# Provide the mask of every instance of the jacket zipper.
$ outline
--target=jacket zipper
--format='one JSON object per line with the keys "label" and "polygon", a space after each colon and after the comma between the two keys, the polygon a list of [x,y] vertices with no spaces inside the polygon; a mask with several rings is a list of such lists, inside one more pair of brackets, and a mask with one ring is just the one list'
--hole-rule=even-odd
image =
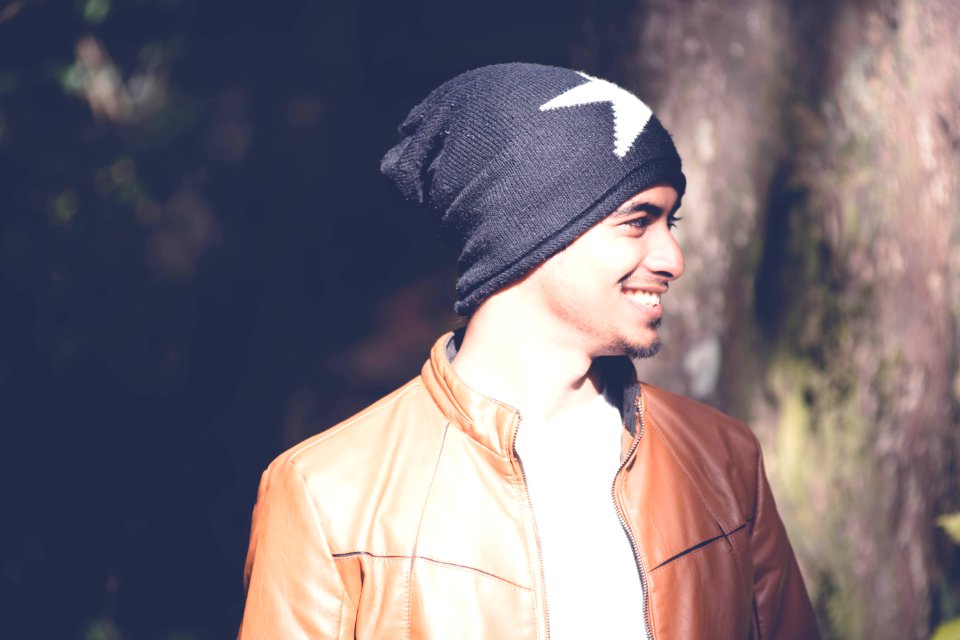
{"label": "jacket zipper", "polygon": [[616,481],[627,462],[631,458],[637,447],[644,431],[644,402],[642,393],[638,392],[635,404],[639,421],[638,432],[628,453],[621,462],[614,479],[611,490],[611,494],[616,511],[622,527],[626,534],[631,545],[640,578],[643,595],[641,612],[646,634],[645,637],[652,640],[648,615],[648,591],[643,567],[635,537],[630,529],[616,496]]}
{"label": "jacket zipper", "polygon": [[544,614],[545,621],[544,625],[545,633],[545,640],[549,640],[550,636],[550,625],[549,613],[547,603],[545,579],[542,554],[542,549],[533,508],[532,502],[522,461],[516,449],[517,434],[519,430],[522,420],[522,416],[517,411],[517,425],[514,431],[512,447],[514,456],[517,461],[527,498],[534,530],[535,538],[537,549],[541,583],[541,594],[543,602]]}

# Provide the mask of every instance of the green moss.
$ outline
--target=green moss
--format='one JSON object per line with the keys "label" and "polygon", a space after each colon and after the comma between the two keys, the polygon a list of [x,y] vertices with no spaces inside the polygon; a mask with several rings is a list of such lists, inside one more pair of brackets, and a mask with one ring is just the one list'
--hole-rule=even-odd
{"label": "green moss", "polygon": [[815,365],[813,361],[788,349],[781,349],[768,371],[768,383],[773,391],[779,408],[775,451],[769,453],[771,479],[791,538],[811,577],[810,592],[826,619],[831,637],[850,638],[865,637],[869,612],[865,604],[861,586],[845,568],[853,565],[857,545],[862,542],[851,535],[851,523],[869,518],[868,511],[875,508],[876,496],[862,494],[856,488],[863,480],[870,426],[859,411],[855,386],[841,379],[847,374]]}
{"label": "green moss", "polygon": [[[883,540],[882,524],[875,522],[883,502],[882,487],[870,445],[876,435],[877,424],[862,412],[864,393],[873,394],[876,381],[861,380],[851,350],[869,338],[863,333],[871,314],[871,291],[848,273],[846,248],[827,236],[822,212],[828,207],[814,196],[822,184],[792,185],[808,195],[796,203],[789,213],[787,257],[781,279],[791,292],[766,370],[766,385],[775,404],[778,418],[774,450],[767,453],[770,478],[794,545],[810,580],[809,588],[829,638],[866,638],[872,627],[870,585],[863,576],[868,572],[850,570],[861,562],[863,538]],[[845,237],[855,237],[861,226],[856,197],[841,200],[841,230]],[[859,143],[852,145],[857,154],[865,152]]]}

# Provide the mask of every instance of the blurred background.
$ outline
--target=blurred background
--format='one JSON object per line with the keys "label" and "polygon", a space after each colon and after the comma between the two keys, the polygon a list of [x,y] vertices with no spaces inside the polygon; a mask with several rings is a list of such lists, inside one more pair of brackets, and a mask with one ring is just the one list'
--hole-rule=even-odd
{"label": "blurred background", "polygon": [[417,374],[435,337],[458,324],[452,311],[455,258],[424,216],[402,201],[377,168],[404,114],[435,85],[470,67],[519,60],[571,66],[618,82],[641,94],[675,136],[690,184],[679,231],[688,271],[671,292],[662,355],[638,366],[644,378],[747,419],[763,442],[769,475],[828,638],[960,638],[960,555],[949,533],[960,507],[960,48],[960,6],[952,0],[814,0],[489,2],[407,1],[0,0],[0,573],[3,637],[192,640],[235,637],[243,607],[242,568],[259,473],[284,448],[340,420]]}

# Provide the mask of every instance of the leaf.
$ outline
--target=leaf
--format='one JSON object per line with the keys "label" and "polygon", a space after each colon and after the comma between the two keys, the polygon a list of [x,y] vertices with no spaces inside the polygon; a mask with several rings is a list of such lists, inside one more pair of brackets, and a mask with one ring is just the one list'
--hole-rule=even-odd
{"label": "leaf", "polygon": [[954,512],[956,513],[946,514],[938,517],[937,522],[940,527],[944,529],[949,536],[957,543],[960,544],[960,512]]}
{"label": "leaf", "polygon": [[[930,640],[960,640],[960,618],[955,618],[939,625]],[[954,514],[952,515],[956,516],[959,514]]]}

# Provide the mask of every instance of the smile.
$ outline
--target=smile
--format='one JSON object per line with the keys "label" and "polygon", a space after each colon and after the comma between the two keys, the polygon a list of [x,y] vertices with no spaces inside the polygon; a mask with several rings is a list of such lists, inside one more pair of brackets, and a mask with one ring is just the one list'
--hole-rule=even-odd
{"label": "smile", "polygon": [[634,289],[623,289],[622,292],[634,303],[651,307],[655,307],[659,305],[661,300],[660,294]]}

